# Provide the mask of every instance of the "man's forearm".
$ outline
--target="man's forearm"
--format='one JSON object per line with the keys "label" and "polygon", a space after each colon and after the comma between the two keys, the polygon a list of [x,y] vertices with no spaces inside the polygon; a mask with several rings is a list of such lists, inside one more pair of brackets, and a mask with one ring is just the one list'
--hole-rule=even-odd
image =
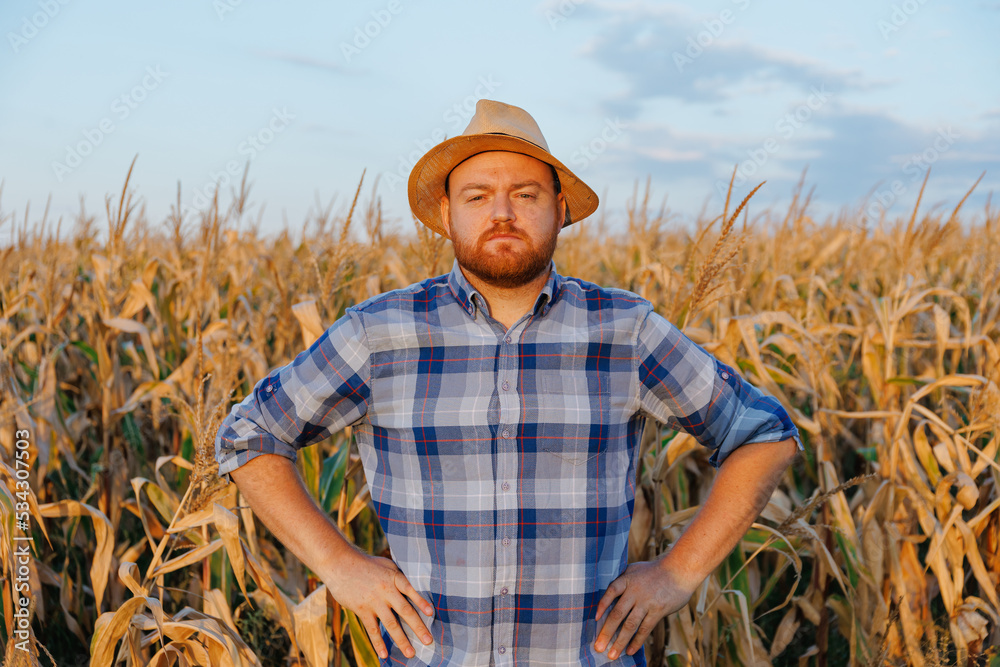
{"label": "man's forearm", "polygon": [[414,604],[430,618],[434,607],[417,592],[392,560],[366,554],[349,542],[307,492],[292,462],[281,455],[264,455],[256,457],[231,473],[231,477],[249,502],[253,510],[276,537],[326,584],[331,595],[345,608],[355,613],[365,628],[374,648],[381,658],[387,659],[388,652],[380,632],[380,622],[408,659],[416,654],[402,627],[406,624],[426,646],[434,642],[427,624],[417,613]]}
{"label": "man's forearm", "polygon": [[764,508],[784,472],[796,454],[797,446],[792,438],[777,442],[747,444],[736,449],[721,466],[703,506],[678,540],[658,561],[680,585],[692,590],[713,572],[743,536]]}
{"label": "man's forearm", "polygon": [[329,581],[339,569],[335,566],[342,559],[360,552],[343,535],[307,492],[293,463],[287,457],[271,454],[264,454],[253,459],[231,473],[231,477],[255,513],[278,540],[324,581]]}

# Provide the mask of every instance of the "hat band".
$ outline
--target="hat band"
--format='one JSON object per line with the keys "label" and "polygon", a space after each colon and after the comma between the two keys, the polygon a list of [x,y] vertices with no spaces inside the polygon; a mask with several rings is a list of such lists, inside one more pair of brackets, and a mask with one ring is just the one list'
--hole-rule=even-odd
{"label": "hat band", "polygon": [[484,134],[506,136],[518,139],[526,142],[539,148],[547,153],[550,153],[547,149],[540,145],[530,140],[523,137],[502,132],[489,132]]}

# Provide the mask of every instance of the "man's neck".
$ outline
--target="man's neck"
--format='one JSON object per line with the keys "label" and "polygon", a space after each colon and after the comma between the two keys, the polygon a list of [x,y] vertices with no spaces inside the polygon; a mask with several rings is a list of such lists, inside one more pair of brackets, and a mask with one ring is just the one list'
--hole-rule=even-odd
{"label": "man's neck", "polygon": [[460,266],[463,274],[469,282],[486,300],[489,311],[489,315],[509,329],[522,315],[531,310],[548,279],[551,269],[551,263],[548,268],[527,284],[514,288],[499,287],[485,281],[467,271]]}

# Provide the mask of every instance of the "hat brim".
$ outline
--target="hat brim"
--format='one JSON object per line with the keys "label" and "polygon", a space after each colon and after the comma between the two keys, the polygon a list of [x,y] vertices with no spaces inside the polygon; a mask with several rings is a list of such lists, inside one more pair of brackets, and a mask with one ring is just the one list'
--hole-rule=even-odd
{"label": "hat brim", "polygon": [[408,196],[411,209],[416,217],[424,224],[446,238],[450,238],[444,228],[440,213],[440,200],[445,194],[444,185],[446,177],[458,164],[477,154],[490,151],[505,151],[524,154],[551,165],[557,170],[561,187],[569,212],[570,222],[564,223],[563,227],[588,217],[598,208],[599,200],[596,193],[563,164],[544,149],[528,141],[513,136],[501,134],[479,134],[475,135],[461,135],[444,141],[433,148],[416,163],[411,171],[408,182]]}

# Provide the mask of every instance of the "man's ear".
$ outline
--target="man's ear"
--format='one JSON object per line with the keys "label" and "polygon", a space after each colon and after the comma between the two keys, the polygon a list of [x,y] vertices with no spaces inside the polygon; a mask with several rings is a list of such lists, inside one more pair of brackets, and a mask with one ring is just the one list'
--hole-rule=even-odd
{"label": "man's ear", "polygon": [[568,211],[568,206],[566,202],[565,195],[562,191],[557,196],[557,220],[560,220],[559,226],[560,230],[565,224]]}
{"label": "man's ear", "polygon": [[447,195],[443,195],[440,200],[440,214],[443,227],[449,239],[451,238],[450,215],[450,202]]}

